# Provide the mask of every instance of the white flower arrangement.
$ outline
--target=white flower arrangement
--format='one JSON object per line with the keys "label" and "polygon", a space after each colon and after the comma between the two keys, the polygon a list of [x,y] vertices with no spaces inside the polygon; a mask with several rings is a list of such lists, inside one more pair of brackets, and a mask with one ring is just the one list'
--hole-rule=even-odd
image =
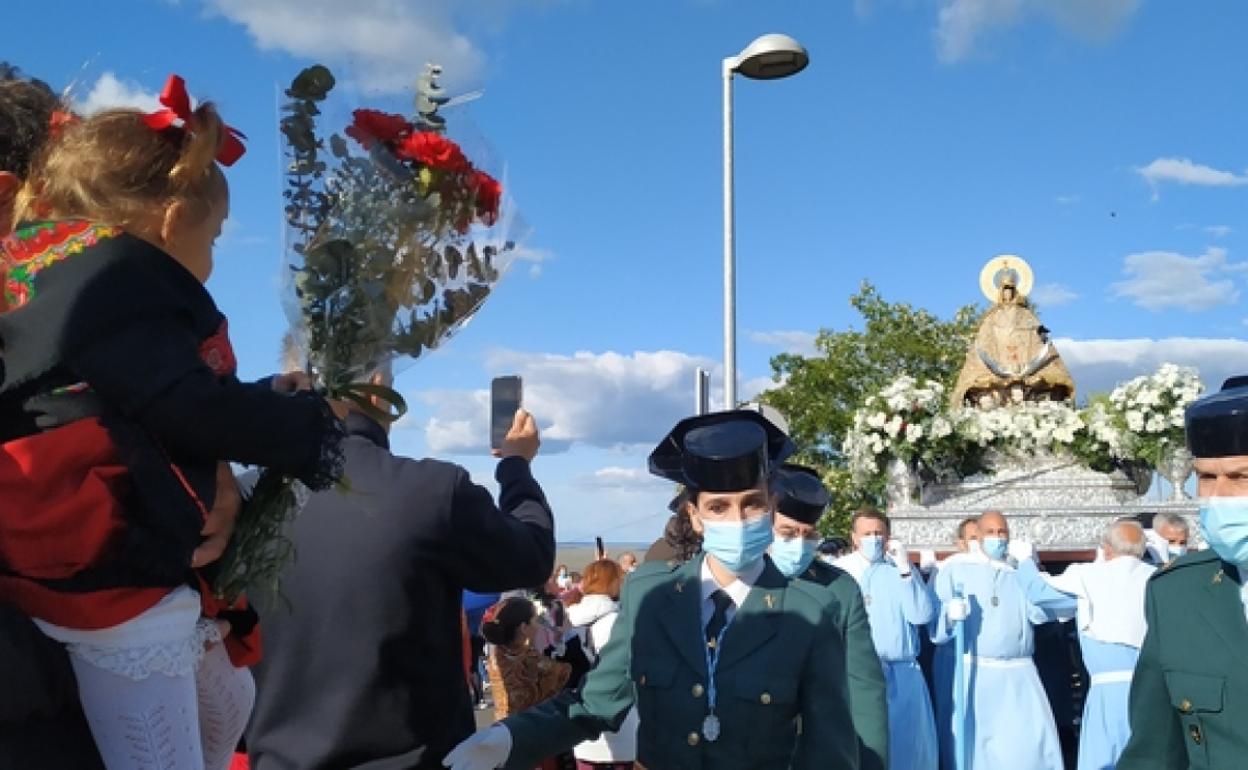
{"label": "white flower arrangement", "polygon": [[1184,411],[1204,390],[1197,372],[1191,368],[1164,363],[1154,374],[1138,377],[1115,388],[1109,396],[1095,397],[1082,411],[1065,402],[1027,402],[987,408],[966,407],[946,412],[946,388],[934,381],[919,382],[904,375],[863,402],[843,443],[852,485],[862,488],[882,483],[890,460],[900,460],[916,470],[922,466],[939,477],[957,469],[963,474],[987,470],[981,466],[986,452],[992,451],[1013,456],[1032,456],[1045,453],[1070,456],[1089,468],[1103,471],[1143,463],[1156,468],[1167,451],[1184,444]]}
{"label": "white flower arrangement", "polygon": [[859,484],[879,475],[889,459],[896,458],[908,463],[929,456],[956,435],[956,425],[945,412],[946,390],[940,383],[928,380],[920,384],[912,377],[902,376],[881,391],[868,397],[861,408],[855,413],[853,424],[843,444],[853,478]]}
{"label": "white flower arrangement", "polygon": [[1154,374],[1137,377],[1115,388],[1109,396],[1109,411],[1114,422],[1123,435],[1123,454],[1157,466],[1165,452],[1184,444],[1184,417],[1186,408],[1203,393],[1203,386],[1196,369],[1165,363]]}

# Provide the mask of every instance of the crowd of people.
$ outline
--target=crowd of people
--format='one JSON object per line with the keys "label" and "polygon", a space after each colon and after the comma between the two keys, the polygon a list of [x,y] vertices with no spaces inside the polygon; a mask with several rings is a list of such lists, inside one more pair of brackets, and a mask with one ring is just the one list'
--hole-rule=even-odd
{"label": "crowd of people", "polygon": [[[396,456],[374,411],[319,396],[293,367],[258,383],[240,383],[224,320],[204,286],[230,199],[224,169],[243,152],[236,135],[206,102],[192,110],[109,110],[83,119],[69,114],[38,80],[0,79],[0,445],[0,767],[223,770],[242,746],[253,768],[758,768],[1057,770],[1064,766],[1058,727],[1035,662],[1035,626],[1073,623],[1089,678],[1080,727],[1078,768],[1145,770],[1242,767],[1248,751],[1248,609],[1248,383],[1236,380],[1188,409],[1187,430],[1202,499],[1201,526],[1209,550],[1189,551],[1190,524],[1179,516],[1108,524],[1095,560],[1048,575],[1030,544],[1011,537],[1009,516],[993,510],[961,523],[952,555],[910,554],[880,510],[858,510],[847,542],[824,541],[818,530],[831,498],[817,471],[787,462],[798,448],[771,420],[746,409],[680,420],[649,455],[650,472],[679,486],[667,527],[643,559],[603,554],[577,572],[555,563],[554,516],[530,467],[541,445],[533,415],[519,411],[499,450],[497,500],[456,464]],[[302,480],[311,493],[283,532],[299,556],[281,568],[281,592],[223,601],[211,587],[252,478],[234,478],[231,461],[267,467]],[[488,693],[497,722],[478,732],[475,717]]]}

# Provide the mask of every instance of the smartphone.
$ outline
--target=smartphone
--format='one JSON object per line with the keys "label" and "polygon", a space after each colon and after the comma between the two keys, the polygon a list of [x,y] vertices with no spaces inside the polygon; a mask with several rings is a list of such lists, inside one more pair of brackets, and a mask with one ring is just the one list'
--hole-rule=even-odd
{"label": "smartphone", "polygon": [[491,449],[500,448],[514,421],[515,413],[522,405],[522,381],[520,377],[512,375],[493,378],[491,385],[491,416],[490,433]]}

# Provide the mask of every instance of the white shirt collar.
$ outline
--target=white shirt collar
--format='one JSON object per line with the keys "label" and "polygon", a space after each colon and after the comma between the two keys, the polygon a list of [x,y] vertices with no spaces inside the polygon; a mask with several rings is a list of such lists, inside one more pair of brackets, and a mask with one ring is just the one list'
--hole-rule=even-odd
{"label": "white shirt collar", "polygon": [[719,586],[709,566],[708,557],[703,558],[701,569],[701,599],[705,603],[715,591],[722,588],[732,599],[736,607],[742,606],[750,590],[761,575],[765,567],[765,561],[761,559],[736,576],[736,580],[726,586]]}

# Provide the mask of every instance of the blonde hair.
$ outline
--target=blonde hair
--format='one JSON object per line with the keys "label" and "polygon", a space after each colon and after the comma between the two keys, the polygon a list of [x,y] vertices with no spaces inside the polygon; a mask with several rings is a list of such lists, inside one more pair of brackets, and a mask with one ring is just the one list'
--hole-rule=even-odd
{"label": "blonde hair", "polygon": [[210,102],[197,107],[186,127],[171,126],[161,130],[151,129],[143,120],[145,113],[130,109],[106,110],[64,127],[58,137],[47,143],[35,160],[18,203],[18,219],[47,219],[82,218],[127,228],[150,218],[153,214],[178,200],[189,205],[193,214],[203,217],[228,188],[215,158],[227,133],[223,123]]}

